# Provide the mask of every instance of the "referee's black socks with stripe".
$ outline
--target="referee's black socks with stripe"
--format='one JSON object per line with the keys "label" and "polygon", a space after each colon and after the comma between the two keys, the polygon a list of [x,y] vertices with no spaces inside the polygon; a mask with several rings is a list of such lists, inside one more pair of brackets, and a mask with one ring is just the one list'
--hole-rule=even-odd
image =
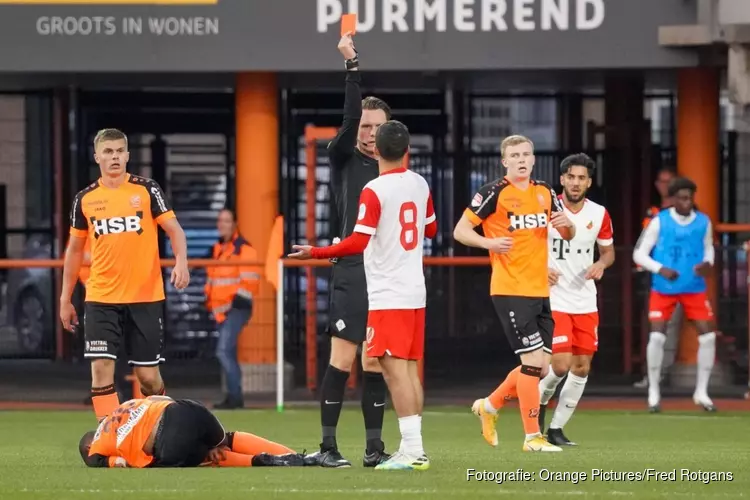
{"label": "referee's black socks with stripe", "polygon": [[349,372],[340,370],[328,364],[322,383],[321,390],[321,398],[320,402],[321,408],[322,441],[321,450],[324,451],[337,448],[336,435],[336,430],[342,407],[344,396],[346,383],[349,377]]}
{"label": "referee's black socks with stripe", "polygon": [[384,451],[384,445],[382,441],[382,430],[384,417],[386,392],[387,388],[383,375],[380,373],[364,371],[363,374],[363,391],[361,404],[366,432],[367,445],[365,450],[369,454],[378,451]]}

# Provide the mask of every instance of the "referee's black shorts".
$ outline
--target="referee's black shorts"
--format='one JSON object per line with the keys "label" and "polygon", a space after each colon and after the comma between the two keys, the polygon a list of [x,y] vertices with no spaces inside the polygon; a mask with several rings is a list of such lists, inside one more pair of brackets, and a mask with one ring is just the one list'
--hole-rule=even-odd
{"label": "referee's black shorts", "polygon": [[222,425],[212,412],[199,403],[191,400],[177,400],[165,409],[161,419],[154,443],[154,460],[151,467],[197,467],[205,461],[210,450],[216,447],[225,439],[226,433]]}
{"label": "referee's black shorts", "polygon": [[554,323],[549,298],[545,298],[496,295],[492,297],[493,304],[507,338],[515,354],[521,354],[534,351],[542,347],[547,354],[552,352],[551,346],[554,329]]}
{"label": "referee's black shorts", "polygon": [[359,345],[365,341],[368,315],[368,299],[365,273],[363,264],[343,264],[339,262],[334,267],[332,277],[332,286],[330,300],[328,333],[332,336],[340,338]]}

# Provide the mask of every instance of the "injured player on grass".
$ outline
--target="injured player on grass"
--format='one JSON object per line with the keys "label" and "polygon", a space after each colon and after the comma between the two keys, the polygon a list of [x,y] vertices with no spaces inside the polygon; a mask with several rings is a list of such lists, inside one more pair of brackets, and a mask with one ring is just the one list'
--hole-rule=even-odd
{"label": "injured player on grass", "polygon": [[201,404],[190,400],[174,400],[165,396],[152,396],[147,398],[131,400],[122,404],[101,422],[96,430],[87,432],[79,441],[79,450],[84,463],[90,467],[126,467],[137,468],[213,466],[224,467],[291,466],[318,465],[316,461],[285,446],[245,432],[226,432],[217,418]]}

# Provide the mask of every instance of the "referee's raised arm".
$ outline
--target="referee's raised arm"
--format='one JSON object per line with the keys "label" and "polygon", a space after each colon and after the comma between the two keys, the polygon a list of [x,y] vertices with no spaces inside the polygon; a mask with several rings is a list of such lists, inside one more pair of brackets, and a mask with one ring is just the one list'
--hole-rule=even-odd
{"label": "referee's raised arm", "polygon": [[359,70],[359,60],[351,35],[347,34],[340,39],[338,48],[345,60],[345,66],[347,71],[345,91],[343,122],[336,137],[329,143],[328,149],[331,165],[335,168],[343,168],[355,150],[359,126],[362,114],[362,95],[360,87],[361,77]]}

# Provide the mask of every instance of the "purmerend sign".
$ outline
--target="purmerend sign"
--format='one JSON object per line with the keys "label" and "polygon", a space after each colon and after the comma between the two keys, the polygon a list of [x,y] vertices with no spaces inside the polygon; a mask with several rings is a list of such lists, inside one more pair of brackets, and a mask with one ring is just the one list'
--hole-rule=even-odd
{"label": "purmerend sign", "polygon": [[696,23],[695,1],[681,0],[0,0],[0,71],[125,72],[203,72],[265,70],[278,71],[319,71],[340,70],[343,64],[335,49],[339,33],[339,20],[342,13],[358,12],[358,27],[355,42],[367,70],[448,70],[637,68],[696,66],[697,58],[692,52],[658,46],[658,26]]}

